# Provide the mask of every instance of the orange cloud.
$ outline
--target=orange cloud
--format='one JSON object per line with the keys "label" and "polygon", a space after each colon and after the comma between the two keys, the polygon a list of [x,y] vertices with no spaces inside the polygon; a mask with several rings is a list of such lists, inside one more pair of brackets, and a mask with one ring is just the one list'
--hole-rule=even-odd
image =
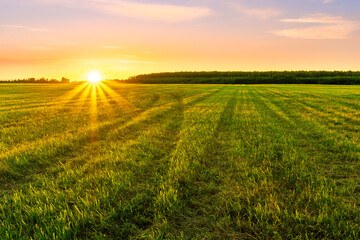
{"label": "orange cloud", "polygon": [[98,1],[94,1],[94,7],[108,13],[131,17],[145,19],[164,21],[169,22],[186,21],[209,16],[213,14],[212,10],[208,8],[202,7],[195,7],[181,6],[165,4],[160,4],[138,3],[127,1],[96,0]]}

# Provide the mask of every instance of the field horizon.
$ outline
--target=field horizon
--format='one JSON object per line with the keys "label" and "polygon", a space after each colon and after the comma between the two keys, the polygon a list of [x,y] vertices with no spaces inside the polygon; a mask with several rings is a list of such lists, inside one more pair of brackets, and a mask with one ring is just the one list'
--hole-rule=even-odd
{"label": "field horizon", "polygon": [[[122,83],[160,84],[316,84],[339,85],[360,85],[360,71],[319,71],[297,71],[293,70],[291,71],[195,71],[161,72],[135,75],[125,79],[119,79],[115,78],[111,79],[100,75],[99,72],[95,71],[88,73],[98,75],[100,81],[116,81]],[[37,79],[33,77],[9,80],[0,80],[0,83],[62,83],[87,82],[89,76],[84,76],[84,78],[80,80],[76,80],[63,77],[59,80],[42,77]]]}
{"label": "field horizon", "polygon": [[0,236],[4,239],[238,239],[356,239],[360,237],[360,174],[360,128],[360,86],[282,84],[257,85],[189,84],[124,84],[109,81],[96,83],[42,84],[0,83]]}

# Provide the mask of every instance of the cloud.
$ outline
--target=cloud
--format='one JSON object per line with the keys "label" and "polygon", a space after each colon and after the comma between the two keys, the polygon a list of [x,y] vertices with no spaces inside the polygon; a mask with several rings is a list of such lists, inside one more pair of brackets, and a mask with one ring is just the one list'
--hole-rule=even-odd
{"label": "cloud", "polygon": [[304,23],[310,23],[329,24],[350,23],[354,22],[353,21],[344,19],[343,17],[339,16],[334,16],[318,13],[319,14],[315,14],[299,18],[289,19],[280,19],[280,21],[285,22]]}
{"label": "cloud", "polygon": [[100,62],[105,65],[109,65],[116,64],[114,65],[121,64],[156,64],[156,62],[150,61],[145,61],[139,60],[133,59],[135,60],[131,60],[124,58],[99,58],[95,60],[96,59],[84,59],[80,58],[78,59],[72,59],[73,61],[77,61],[82,63],[85,64],[92,64],[95,62]]}
{"label": "cloud", "polygon": [[334,2],[334,0],[323,0],[324,5],[325,4],[328,4]]}
{"label": "cloud", "polygon": [[4,25],[0,25],[0,27],[4,28],[13,29],[21,29],[34,32],[38,32],[47,31],[47,29],[41,28],[36,28],[30,27],[19,25],[10,25],[2,24]]}
{"label": "cloud", "polygon": [[280,16],[282,13],[282,11],[270,7],[266,8],[249,8],[239,4],[235,3],[228,3],[233,9],[242,14],[259,19],[265,20],[263,19],[268,19]]}
{"label": "cloud", "polygon": [[159,4],[138,2],[126,0],[59,0],[55,1],[49,0],[34,0],[38,2],[48,4],[58,4],[80,9],[90,9],[94,11],[100,11],[109,14],[117,15],[148,20],[154,20],[168,22],[172,22],[187,21],[205,17],[213,15],[213,11],[209,8],[205,7],[189,6],[166,4]]}
{"label": "cloud", "polygon": [[279,30],[272,31],[273,34],[280,36],[292,38],[305,39],[345,39],[350,37],[350,34],[359,28],[359,23],[354,21],[345,19],[340,16],[334,16],[322,14],[315,14],[298,18],[288,19],[280,19],[281,22],[291,23],[308,24],[313,25],[308,27],[294,28]]}
{"label": "cloud", "polygon": [[333,24],[331,25],[322,26],[318,26],[303,28],[295,28],[280,30],[272,31],[272,33],[276,35],[281,36],[292,38],[307,39],[344,39],[349,38],[349,34],[359,27],[355,24]]}
{"label": "cloud", "polygon": [[112,14],[130,17],[151,20],[156,20],[160,21],[171,22],[186,21],[209,16],[213,14],[212,10],[208,8],[202,7],[195,7],[183,6],[164,4],[159,4],[139,3],[127,1],[98,0],[93,0],[93,8]]}

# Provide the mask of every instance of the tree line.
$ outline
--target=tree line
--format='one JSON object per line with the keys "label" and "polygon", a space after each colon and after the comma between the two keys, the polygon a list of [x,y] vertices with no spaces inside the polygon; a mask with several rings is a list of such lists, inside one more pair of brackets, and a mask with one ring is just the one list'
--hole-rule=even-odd
{"label": "tree line", "polygon": [[0,81],[0,83],[70,83],[70,79],[63,77],[62,76],[61,80],[53,79],[39,78],[41,79],[30,78],[24,79],[10,80]]}
{"label": "tree line", "polygon": [[276,71],[270,71],[268,72],[177,72],[169,73],[171,72],[145,74],[134,76],[126,80],[120,80],[118,81],[129,83],[160,84],[160,83],[167,84],[327,84],[350,85],[360,84],[360,72],[356,71],[286,71],[282,72]]}

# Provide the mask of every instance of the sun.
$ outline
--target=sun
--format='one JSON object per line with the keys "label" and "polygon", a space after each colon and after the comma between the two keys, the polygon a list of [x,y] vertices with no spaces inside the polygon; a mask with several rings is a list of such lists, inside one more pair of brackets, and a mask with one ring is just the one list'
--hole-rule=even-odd
{"label": "sun", "polygon": [[99,73],[97,72],[93,72],[89,73],[88,77],[88,81],[94,83],[100,82],[101,81],[101,77]]}

